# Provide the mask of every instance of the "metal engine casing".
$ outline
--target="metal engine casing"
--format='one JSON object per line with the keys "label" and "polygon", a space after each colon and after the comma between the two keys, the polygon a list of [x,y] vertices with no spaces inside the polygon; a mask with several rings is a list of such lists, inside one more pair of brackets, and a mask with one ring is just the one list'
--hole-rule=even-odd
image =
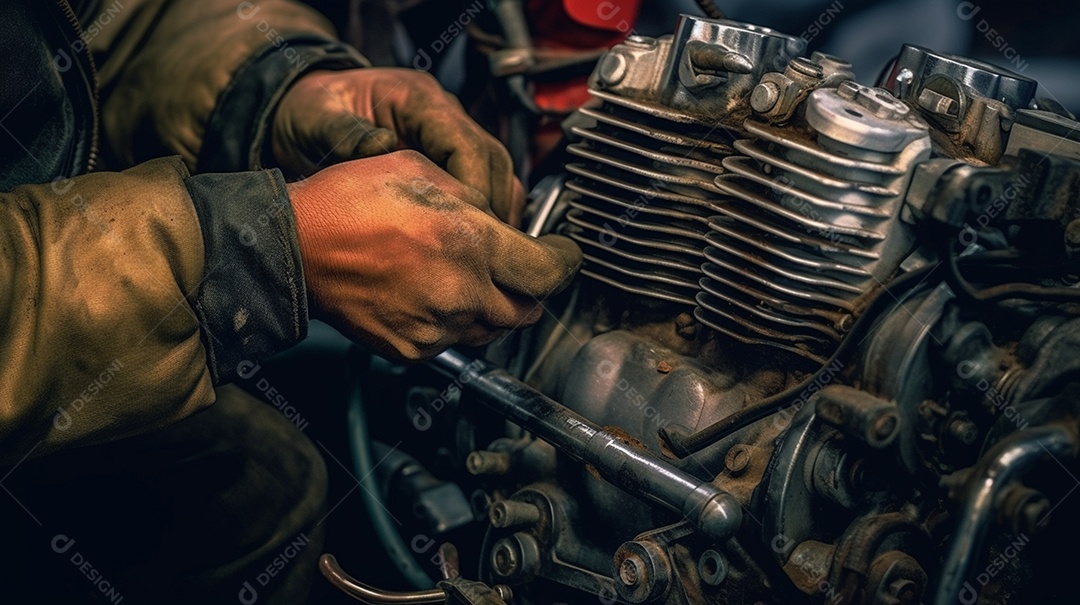
{"label": "metal engine casing", "polygon": [[[458,420],[453,438],[469,450],[466,466],[491,517],[480,551],[480,581],[513,587],[515,603],[797,603],[1010,603],[1030,590],[1032,602],[1063,594],[1043,578],[1063,577],[1049,556],[1080,533],[1070,521],[1059,535],[1044,536],[1043,524],[1069,490],[1053,472],[1074,466],[1078,443],[1080,362],[1080,324],[1066,307],[1026,300],[988,307],[961,290],[945,262],[940,239],[979,235],[965,252],[983,280],[1016,269],[1011,238],[1035,224],[1063,265],[1080,251],[1063,245],[1080,194],[1079,143],[1052,133],[1075,120],[1034,107],[1034,82],[978,62],[906,46],[880,87],[855,83],[846,61],[818,53],[801,58],[802,41],[759,26],[684,16],[671,37],[629,37],[601,59],[589,82],[598,105],[582,109],[573,124],[564,184],[531,232],[562,232],[581,244],[585,257],[582,276],[511,349],[488,351],[524,382],[597,426],[569,422],[567,432],[606,433],[731,496],[742,506],[742,526],[731,539],[711,540],[632,477],[619,477],[621,488],[575,452],[561,450],[511,424],[491,441],[476,437],[477,418]],[[745,413],[780,393],[782,405],[684,453],[661,431],[690,436]],[[1003,560],[1009,571],[975,586],[981,566]],[[986,209],[1007,196],[1017,200],[991,228]],[[1013,564],[1018,543],[1033,564]],[[1065,275],[1048,275],[1040,284],[1061,287]],[[468,389],[463,378],[460,406],[468,410]]]}

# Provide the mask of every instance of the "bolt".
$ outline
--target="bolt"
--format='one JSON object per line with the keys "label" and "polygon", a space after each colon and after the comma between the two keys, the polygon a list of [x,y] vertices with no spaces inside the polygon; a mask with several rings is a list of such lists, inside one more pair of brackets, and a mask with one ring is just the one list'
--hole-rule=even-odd
{"label": "bolt", "polygon": [[531,503],[508,500],[493,503],[489,509],[489,518],[491,525],[497,528],[505,528],[519,525],[534,524],[540,520],[541,512],[539,508]]}
{"label": "bolt", "polygon": [[780,90],[778,85],[773,82],[762,82],[755,87],[751,94],[750,103],[753,110],[759,113],[764,113],[775,107],[780,97]]}
{"label": "bolt", "polygon": [[872,429],[873,433],[874,441],[882,442],[887,440],[893,435],[897,428],[898,424],[898,419],[896,415],[892,413],[884,413],[874,420]]}
{"label": "bolt", "polygon": [[823,73],[821,66],[803,57],[796,57],[790,61],[788,67],[790,70],[803,75],[821,79]]}
{"label": "bolt", "polygon": [[725,465],[728,471],[734,476],[738,476],[744,473],[751,462],[752,454],[749,447],[740,443],[730,448],[725,457]]}
{"label": "bolt", "polygon": [[1032,534],[1036,533],[1045,526],[1045,522],[1052,509],[1050,502],[1040,491],[1020,484],[1014,484],[1001,496],[1000,505],[1004,516],[1010,520],[1013,528],[1017,533]]}
{"label": "bolt", "polygon": [[609,86],[614,86],[624,79],[628,71],[628,62],[626,57],[622,53],[614,52],[608,52],[601,60],[597,69],[597,75],[600,83]]}
{"label": "bolt", "polygon": [[1024,533],[1033,534],[1039,531],[1040,527],[1048,519],[1052,509],[1049,500],[1042,498],[1028,503],[1021,509],[1021,523],[1025,531]]}
{"label": "bolt", "polygon": [[630,587],[635,587],[642,581],[645,574],[645,564],[637,555],[629,555],[621,564],[619,570],[619,578],[623,585]]}
{"label": "bolt", "polygon": [[1067,226],[1065,233],[1066,244],[1071,248],[1080,248],[1080,219],[1077,219],[1070,222]]}
{"label": "bolt", "polygon": [[976,424],[969,420],[958,418],[950,423],[948,428],[951,435],[965,445],[972,445],[978,437],[979,430]]}
{"label": "bolt", "polygon": [[901,69],[896,78],[897,94],[898,98],[906,98],[914,80],[914,73],[906,67]]}
{"label": "bolt", "polygon": [[899,605],[914,605],[918,602],[919,592],[917,584],[909,579],[901,578],[893,581],[889,586],[887,594],[895,599],[895,602]]}
{"label": "bolt", "polygon": [[656,44],[656,39],[651,37],[639,35],[629,35],[624,41],[624,43],[630,46],[635,46],[643,48],[653,48]]}
{"label": "bolt", "polygon": [[494,571],[501,576],[506,577],[512,576],[520,571],[521,563],[521,558],[517,550],[509,539],[503,539],[498,542],[492,552],[491,558]]}
{"label": "bolt", "polygon": [[700,330],[700,325],[691,314],[684,312],[675,317],[675,321],[676,333],[681,336],[688,339],[694,339]]}
{"label": "bolt", "polygon": [[499,475],[506,474],[511,469],[511,457],[507,452],[474,451],[467,456],[466,463],[466,468],[469,473],[473,475]]}
{"label": "bolt", "polygon": [[510,587],[502,584],[493,586],[493,589],[504,602],[508,604],[512,603],[513,597],[513,593]]}

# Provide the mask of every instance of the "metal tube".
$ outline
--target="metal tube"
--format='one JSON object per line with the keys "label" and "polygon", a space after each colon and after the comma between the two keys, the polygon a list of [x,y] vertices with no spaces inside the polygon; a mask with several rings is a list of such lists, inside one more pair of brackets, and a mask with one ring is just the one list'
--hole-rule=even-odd
{"label": "metal tube", "polygon": [[520,381],[504,370],[482,360],[472,360],[450,349],[431,361],[433,367],[476,395],[486,407],[523,427],[573,459],[591,465],[608,481],[631,494],[681,514],[706,535],[717,540],[727,539],[738,530],[742,519],[741,506],[732,495],[677,468],[646,450],[634,446]]}
{"label": "metal tube", "polygon": [[327,579],[332,584],[353,598],[368,605],[400,605],[404,604],[417,605],[442,604],[446,603],[447,593],[441,589],[434,589],[412,592],[393,592],[377,589],[362,583],[348,575],[340,566],[333,555],[323,554],[319,562],[320,570]]}
{"label": "metal tube", "polygon": [[973,554],[981,552],[988,528],[993,523],[996,503],[1003,490],[1018,481],[1046,456],[1074,457],[1078,451],[1075,432],[1061,423],[1057,423],[1013,433],[995,445],[982,460],[967,483],[964,506],[947,552],[938,589],[934,601],[935,605],[952,605],[959,601],[964,590]]}

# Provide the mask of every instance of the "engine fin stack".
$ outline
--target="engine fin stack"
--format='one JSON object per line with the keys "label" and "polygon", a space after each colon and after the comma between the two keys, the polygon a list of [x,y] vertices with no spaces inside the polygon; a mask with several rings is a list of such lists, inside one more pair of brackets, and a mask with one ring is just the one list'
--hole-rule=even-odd
{"label": "engine fin stack", "polygon": [[716,188],[730,196],[710,222],[695,315],[705,324],[740,341],[779,347],[822,362],[837,344],[859,310],[860,299],[886,282],[913,245],[910,228],[899,216],[914,165],[930,157],[928,127],[903,104],[883,90],[864,87],[848,81],[837,87],[814,90],[805,104],[806,127],[779,127],[748,119],[745,128],[750,137],[734,144],[739,154],[722,161],[726,172],[715,179]]}

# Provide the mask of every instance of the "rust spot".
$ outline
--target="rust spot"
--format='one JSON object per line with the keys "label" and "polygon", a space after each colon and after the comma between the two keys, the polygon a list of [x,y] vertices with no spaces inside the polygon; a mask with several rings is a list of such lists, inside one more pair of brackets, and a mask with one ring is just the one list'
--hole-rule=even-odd
{"label": "rust spot", "polygon": [[657,371],[663,374],[666,374],[672,371],[672,367],[667,361],[661,360],[657,365]]}
{"label": "rust spot", "polygon": [[610,426],[603,426],[604,430],[615,436],[615,438],[637,449],[648,451],[648,448],[644,443],[628,433],[622,428],[618,426],[608,425]]}

